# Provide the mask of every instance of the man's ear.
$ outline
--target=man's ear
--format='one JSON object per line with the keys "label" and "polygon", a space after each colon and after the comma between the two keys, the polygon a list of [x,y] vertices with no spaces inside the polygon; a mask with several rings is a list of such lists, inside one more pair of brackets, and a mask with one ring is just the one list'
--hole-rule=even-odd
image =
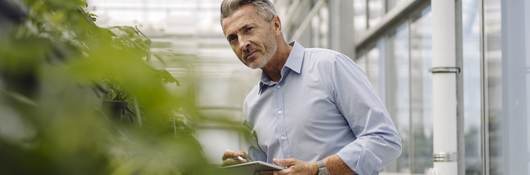
{"label": "man's ear", "polygon": [[274,29],[276,32],[281,32],[281,22],[279,16],[274,16],[272,20]]}

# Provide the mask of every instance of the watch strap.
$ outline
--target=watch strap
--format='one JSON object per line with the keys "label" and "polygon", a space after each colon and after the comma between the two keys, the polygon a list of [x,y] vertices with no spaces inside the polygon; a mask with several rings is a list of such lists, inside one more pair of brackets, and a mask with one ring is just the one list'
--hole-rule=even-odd
{"label": "watch strap", "polygon": [[329,172],[326,166],[324,161],[317,161],[318,168],[317,175],[329,175]]}

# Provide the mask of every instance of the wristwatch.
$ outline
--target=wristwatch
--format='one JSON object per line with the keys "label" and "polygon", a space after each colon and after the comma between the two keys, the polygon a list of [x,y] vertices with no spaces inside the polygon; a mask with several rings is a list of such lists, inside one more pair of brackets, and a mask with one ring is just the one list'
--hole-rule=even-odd
{"label": "wristwatch", "polygon": [[328,175],[330,174],[324,162],[323,161],[319,161],[317,162],[318,168],[317,175]]}

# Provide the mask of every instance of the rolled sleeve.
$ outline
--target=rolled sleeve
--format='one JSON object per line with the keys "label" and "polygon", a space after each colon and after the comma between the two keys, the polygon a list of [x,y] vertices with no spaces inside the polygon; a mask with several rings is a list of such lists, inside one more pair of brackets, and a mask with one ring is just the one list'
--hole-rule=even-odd
{"label": "rolled sleeve", "polygon": [[352,142],[340,150],[337,154],[351,169],[361,175],[371,175],[376,174],[383,169],[385,165],[394,160],[401,154],[401,140],[395,126],[392,121],[381,100],[375,93],[368,80],[360,68],[350,59],[340,54],[335,61],[331,70],[334,100],[338,108],[347,121],[353,133],[357,138]]}
{"label": "rolled sleeve", "polygon": [[[357,130],[362,129],[366,131],[361,131],[357,139],[342,149],[336,154],[354,171],[361,175],[371,175],[376,174],[381,171],[386,164],[398,157],[401,152],[401,142],[396,132],[395,133],[390,125],[374,119],[372,122],[368,121],[366,126],[356,126]],[[375,116],[383,114],[369,111],[367,118],[381,118]]]}

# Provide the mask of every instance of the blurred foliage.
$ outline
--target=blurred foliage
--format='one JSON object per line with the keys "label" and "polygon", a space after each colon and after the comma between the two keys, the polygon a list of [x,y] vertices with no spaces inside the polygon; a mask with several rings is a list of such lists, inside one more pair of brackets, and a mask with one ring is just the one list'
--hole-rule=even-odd
{"label": "blurred foliage", "polygon": [[[180,84],[168,72],[154,69],[145,62],[150,56],[150,40],[135,28],[131,27],[100,28],[94,22],[95,16],[86,11],[86,2],[82,0],[0,0],[0,75],[0,174],[181,174],[222,174],[218,168],[208,163],[194,135],[197,125],[208,120],[197,110],[193,87],[184,88],[184,92],[175,93],[167,90],[166,85],[171,83]],[[209,121],[228,125],[239,131],[246,131],[232,122],[223,120]]]}

